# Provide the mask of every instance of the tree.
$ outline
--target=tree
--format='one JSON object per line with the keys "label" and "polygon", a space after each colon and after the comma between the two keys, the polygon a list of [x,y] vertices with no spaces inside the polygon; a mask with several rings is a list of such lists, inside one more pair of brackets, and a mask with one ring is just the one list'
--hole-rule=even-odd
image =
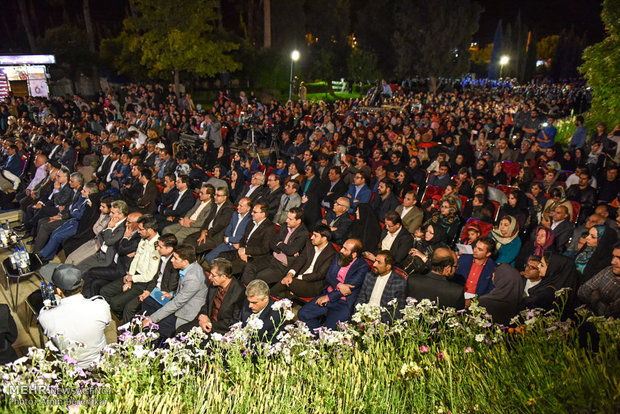
{"label": "tree", "polygon": [[[90,11],[90,0],[83,0],[83,12],[86,30],[88,37],[89,45],[89,49],[93,56],[97,54],[95,38],[92,19]],[[94,89],[95,95],[101,89],[100,84],[98,73],[97,65],[93,63],[91,70],[91,79]]]}
{"label": "tree", "polygon": [[503,38],[502,21],[501,18],[498,22],[494,36],[493,48],[491,54],[489,68],[487,77],[490,79],[497,79],[499,76],[500,66],[499,62],[503,51]]}
{"label": "tree", "polygon": [[583,54],[584,63],[579,69],[586,79],[589,85],[593,90],[593,98],[591,108],[591,113],[588,123],[603,122],[609,125],[616,125],[620,123],[620,16],[620,2],[613,0],[604,0],[601,16],[606,28],[607,36],[604,40],[586,49]]}
{"label": "tree", "polygon": [[554,55],[557,47],[560,36],[558,35],[551,35],[545,37],[541,39],[537,42],[537,56],[538,60],[547,60],[551,59]]}
{"label": "tree", "polygon": [[86,72],[91,69],[91,62],[95,60],[96,56],[90,51],[86,34],[84,31],[77,27],[70,25],[62,25],[46,31],[44,37],[37,39],[38,50],[56,55],[57,64],[49,66],[52,78],[57,79],[65,77],[69,78],[72,83],[73,90],[76,90],[75,83],[79,78],[81,73]]}
{"label": "tree", "polygon": [[230,55],[231,51],[238,49],[238,44],[215,39],[214,27],[217,23],[216,0],[178,0],[174,2],[167,0],[129,0],[136,16],[129,16],[123,22],[123,30],[117,39],[122,43],[122,51],[115,61],[120,72],[125,72],[125,67],[121,64],[128,59],[137,59],[147,70],[150,77],[168,77],[171,72],[174,79],[175,94],[179,95],[180,79],[180,71],[186,71],[205,76],[213,76],[220,72],[237,70],[240,66]]}
{"label": "tree", "polygon": [[36,49],[35,37],[33,33],[32,26],[31,26],[28,14],[26,2],[22,0],[17,0],[19,7],[21,19],[23,24],[30,49],[32,52]]}
{"label": "tree", "polygon": [[393,34],[392,27],[392,22],[395,0],[355,0],[353,31],[358,42],[358,47],[364,50],[371,51],[377,56],[380,71],[386,76],[392,76],[395,68],[395,59],[393,47],[391,39]]}
{"label": "tree", "polygon": [[437,89],[437,77],[456,77],[468,72],[470,55],[469,49],[473,35],[478,29],[478,21],[483,8],[477,3],[470,0],[404,0],[397,3],[395,10],[395,31],[393,37],[393,43],[397,59],[397,74],[402,77],[421,75],[430,78],[431,91],[435,93]]}
{"label": "tree", "polygon": [[351,80],[355,82],[374,82],[381,76],[377,68],[378,60],[376,54],[372,51],[368,51],[358,48],[352,50],[347,63],[348,75]]}

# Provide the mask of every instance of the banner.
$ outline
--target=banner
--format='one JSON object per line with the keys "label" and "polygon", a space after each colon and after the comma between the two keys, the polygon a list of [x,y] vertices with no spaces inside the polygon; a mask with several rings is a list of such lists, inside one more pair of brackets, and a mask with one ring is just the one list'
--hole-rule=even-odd
{"label": "banner", "polygon": [[8,96],[9,96],[9,84],[7,75],[2,71],[0,69],[0,99],[2,99]]}

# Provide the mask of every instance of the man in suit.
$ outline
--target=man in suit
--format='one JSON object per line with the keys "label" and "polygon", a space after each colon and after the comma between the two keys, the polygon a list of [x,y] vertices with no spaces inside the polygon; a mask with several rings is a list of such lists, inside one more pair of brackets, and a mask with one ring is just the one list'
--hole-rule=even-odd
{"label": "man in suit", "polygon": [[256,332],[258,339],[262,342],[270,342],[276,339],[278,333],[283,326],[282,313],[278,310],[273,309],[274,300],[269,295],[269,287],[263,280],[255,279],[247,286],[245,291],[246,299],[242,308],[239,319],[243,327],[247,326],[249,321],[254,318],[260,319],[263,323],[261,328]]}
{"label": "man in suit", "polygon": [[[550,224],[550,228],[555,238],[554,244],[559,253],[564,251],[569,240],[574,231],[574,225],[570,221],[569,212],[566,206],[560,205],[556,207],[551,215],[552,221]],[[543,226],[545,223],[543,219]]]}
{"label": "man in suit", "polygon": [[[413,239],[410,233],[402,226],[402,222],[400,217],[395,211],[391,211],[386,214],[385,221],[385,227],[382,232],[379,244],[380,250],[390,251],[391,257],[391,262],[393,262],[395,266],[402,266],[410,251],[413,247]],[[364,252],[364,256],[365,258],[374,262],[376,258],[376,256],[369,252]]]}
{"label": "man in suit", "polygon": [[213,195],[215,191],[213,187],[209,184],[203,184],[199,193],[199,198],[194,205],[179,222],[165,227],[162,232],[162,234],[170,233],[175,235],[180,243],[182,243],[190,236],[200,231],[211,211],[213,207]]}
{"label": "man in suit", "polygon": [[314,164],[310,164],[305,167],[306,175],[301,184],[300,191],[302,206],[304,213],[304,223],[309,226],[315,223],[321,216],[321,211],[320,204],[322,184],[316,173],[316,168]]}
{"label": "man in suit", "polygon": [[235,203],[237,206],[241,198],[248,197],[254,203],[261,199],[268,190],[263,186],[264,180],[264,174],[261,172],[256,172],[252,177],[249,185],[245,185],[239,195]]}
{"label": "man in suit", "polygon": [[426,299],[436,302],[436,305],[442,308],[452,307],[458,310],[465,308],[464,289],[462,285],[453,281],[457,262],[455,253],[446,248],[439,248],[434,251],[431,261],[431,272],[425,275],[412,275],[408,278],[407,285],[407,296],[415,299],[419,301]]}
{"label": "man in suit", "polygon": [[65,138],[62,144],[63,148],[59,160],[60,164],[66,167],[71,171],[74,171],[75,164],[76,158],[76,153],[73,147],[72,139],[68,138]]}
{"label": "man in suit", "polygon": [[342,180],[341,171],[338,167],[330,167],[327,172],[327,178],[323,180],[323,188],[321,206],[327,208],[331,208],[337,199],[344,196],[347,191],[347,184]]}
{"label": "man in suit", "polygon": [[[55,161],[49,161],[46,166],[47,176],[32,188],[28,194],[28,190],[26,190],[27,196],[20,200],[20,208],[25,216],[28,211],[28,207],[35,205],[38,201],[50,195],[55,181],[60,169],[60,165]],[[21,227],[25,229],[25,226]]]}
{"label": "man in suit", "polygon": [[233,216],[234,212],[234,207],[228,198],[229,195],[228,186],[216,188],[214,197],[216,202],[212,207],[209,214],[204,222],[200,233],[196,233],[187,239],[187,243],[196,246],[197,253],[201,253],[215,248],[224,241],[225,231]]}
{"label": "man in suit", "polygon": [[24,229],[29,232],[36,232],[39,220],[47,217],[51,217],[55,215],[62,209],[66,208],[71,202],[73,193],[70,185],[68,184],[70,171],[64,167],[59,170],[53,185],[45,196],[40,198],[38,202],[28,208],[23,222]]}
{"label": "man in suit", "polygon": [[143,309],[148,316],[142,322],[143,328],[152,323],[159,324],[159,333],[162,340],[172,337],[177,328],[195,319],[206,299],[207,293],[206,276],[203,269],[196,261],[195,251],[192,246],[180,245],[175,250],[171,259],[173,265],[179,272],[179,284],[174,296],[163,306],[149,295],[143,302]]}
{"label": "man in suit", "polygon": [[415,232],[422,224],[424,214],[422,210],[415,206],[416,196],[415,191],[408,191],[404,196],[402,205],[398,206],[395,211],[401,218],[404,227],[410,234],[414,234]]}
{"label": "man in suit", "polygon": [[268,210],[268,204],[260,202],[252,207],[252,222],[248,223],[243,237],[239,243],[239,247],[235,250],[222,252],[219,256],[230,260],[232,264],[234,274],[241,274],[247,263],[253,260],[262,258],[270,254],[270,245],[271,239],[275,237],[276,233],[273,223],[267,218]]}
{"label": "man in suit", "polygon": [[291,298],[294,296],[307,298],[316,296],[324,289],[326,274],[337,253],[335,249],[330,242],[331,234],[330,228],[323,224],[319,224],[314,227],[310,240],[307,240],[304,248],[299,255],[294,260],[281,281],[272,287],[271,294],[279,298]]}
{"label": "man in suit", "polygon": [[[138,220],[136,231],[132,232],[130,227],[128,226],[123,238],[119,241],[115,262],[106,267],[92,268],[84,274],[84,286],[90,297],[99,294],[100,289],[105,288],[106,296],[112,305],[114,298],[131,289],[134,284],[140,286],[127,295],[123,295],[122,299],[117,299],[112,309],[120,318],[124,306],[133,296],[141,293],[146,282],[150,281],[156,272],[159,258],[159,254],[156,248],[159,238],[156,221],[152,215],[142,215]],[[131,244],[137,238],[137,243]]]}
{"label": "man in suit", "polygon": [[371,203],[371,205],[377,216],[380,221],[385,221],[385,216],[388,211],[394,211],[400,204],[392,190],[393,186],[389,179],[384,179],[379,183],[377,193]]}
{"label": "man in suit", "polygon": [[463,254],[458,260],[455,279],[457,281],[465,286],[465,292],[464,297],[468,306],[472,298],[477,295],[479,297],[488,293],[493,289],[493,275],[496,265],[491,256],[494,252],[495,242],[488,237],[481,237],[473,247],[473,254]]}
{"label": "man in suit", "polygon": [[21,181],[20,177],[22,173],[22,169],[23,163],[21,158],[18,153],[18,147],[13,144],[8,147],[7,152],[8,156],[4,164],[0,170],[1,174],[0,177],[5,180],[10,181],[12,185],[9,189],[14,193],[18,188]]}
{"label": "man in suit", "polygon": [[[79,261],[74,263],[83,273],[94,267],[109,266],[113,261],[116,251],[116,244],[122,239],[126,229],[126,222],[128,211],[127,204],[121,200],[117,200],[112,203],[110,210],[110,219],[105,229],[100,232],[97,236],[97,245],[99,246],[96,252],[90,256],[86,256]],[[135,218],[135,224],[137,228],[137,218]]]}
{"label": "man in suit", "polygon": [[207,263],[211,263],[213,259],[217,258],[222,252],[233,251],[240,247],[240,242],[244,235],[248,224],[252,219],[252,215],[250,212],[252,208],[252,201],[248,198],[242,198],[238,205],[237,212],[232,214],[232,219],[224,232],[224,240],[205,256],[205,260]]}
{"label": "man in suit", "polygon": [[362,242],[356,239],[348,239],[344,244],[339,254],[332,263],[326,275],[327,286],[322,295],[317,297],[302,307],[298,314],[298,319],[307,324],[311,331],[322,326],[319,320],[320,316],[326,316],[323,326],[335,330],[339,322],[347,321],[351,316],[353,308],[358,296],[366,274],[371,268],[361,256]]}
{"label": "man in suit", "polygon": [[340,197],[335,201],[331,210],[327,211],[326,215],[320,222],[320,223],[328,226],[332,233],[331,241],[339,245],[343,243],[348,232],[352,221],[348,213],[350,206],[350,202],[348,198],[344,197]]}
{"label": "man in suit", "polygon": [[177,190],[175,198],[171,200],[169,204],[162,206],[159,213],[155,216],[158,222],[159,230],[162,231],[167,226],[174,223],[178,223],[179,219],[185,216],[195,203],[195,199],[193,193],[189,188],[190,184],[190,178],[186,175],[180,175],[176,180],[176,188]]}
{"label": "man in suit", "polygon": [[107,175],[110,171],[110,168],[112,163],[111,152],[112,154],[113,145],[107,141],[106,143],[102,144],[101,149],[101,153],[102,157],[97,168],[94,174],[97,181],[105,181]]}
{"label": "man in suit", "polygon": [[155,214],[157,210],[157,203],[156,201],[159,195],[159,191],[155,182],[152,178],[152,172],[148,167],[144,166],[139,167],[140,174],[138,178],[141,186],[139,188],[141,192],[137,200],[136,206],[132,211],[137,211],[143,214]]}
{"label": "man in suit", "polygon": [[87,197],[82,196],[82,189],[84,181],[82,174],[78,172],[72,174],[68,186],[70,189],[70,200],[68,205],[63,205],[58,207],[58,214],[48,217],[40,217],[35,234],[32,251],[37,254],[43,249],[53,231],[60,227],[64,223],[73,217],[79,220],[83,213],[86,206]]}
{"label": "man in suit", "polygon": [[178,270],[173,267],[171,259],[172,254],[177,245],[177,238],[172,234],[165,234],[159,237],[157,245],[157,251],[160,255],[160,259],[157,271],[152,279],[145,283],[132,283],[131,288],[121,293],[119,293],[112,283],[101,288],[101,295],[111,304],[111,309],[120,314],[122,311],[122,319],[123,323],[131,322],[131,320],[141,308],[142,302],[148,297],[155,288],[159,289],[163,294],[175,292],[178,286],[179,277]]}
{"label": "man in suit", "polygon": [[301,206],[301,198],[299,194],[300,185],[296,180],[292,180],[287,182],[284,189],[284,193],[281,197],[279,206],[277,212],[274,217],[274,223],[278,224],[284,223],[291,208],[297,207]]}
{"label": "man in suit", "polygon": [[[92,205],[88,205],[81,219],[78,224],[76,234],[63,241],[61,247],[65,254],[67,260],[72,253],[83,246],[85,251],[87,247],[90,248],[89,253],[81,255],[88,256],[96,252],[97,247],[95,241],[96,235],[106,227],[110,218],[109,216],[111,204],[115,199],[111,196],[99,197],[99,202],[93,200]],[[101,192],[96,195],[101,195]]]}
{"label": "man in suit", "polygon": [[350,214],[354,214],[356,210],[358,204],[365,203],[369,203],[371,198],[372,193],[370,189],[366,183],[366,178],[363,174],[358,172],[354,174],[353,182],[344,196],[349,199],[350,205],[348,212]]}
{"label": "man in suit", "polygon": [[144,165],[152,169],[155,165],[155,162],[157,155],[155,151],[156,147],[156,142],[153,140],[149,140],[146,144],[146,150],[144,154],[143,161],[142,161]]}
{"label": "man in suit", "polygon": [[272,238],[269,242],[272,254],[255,258],[245,266],[241,280],[244,285],[257,278],[263,280],[269,285],[273,285],[280,281],[282,277],[290,265],[303,248],[308,238],[308,231],[306,227],[303,223],[303,211],[299,207],[289,210],[286,225],[282,225],[276,237]]}
{"label": "man in suit", "polygon": [[277,173],[271,173],[267,179],[267,186],[269,190],[262,198],[261,201],[266,201],[269,206],[269,218],[273,220],[280,204],[281,197],[284,193],[284,190],[281,184],[282,179]]}
{"label": "man in suit", "polygon": [[238,321],[245,298],[245,290],[243,286],[237,279],[233,278],[231,263],[227,260],[222,258],[215,258],[212,263],[212,267],[210,273],[210,280],[211,284],[207,293],[207,298],[205,303],[200,310],[197,317],[192,321],[179,327],[175,333],[187,333],[194,327],[199,326],[203,332],[209,335],[214,332],[221,334],[227,333],[231,326]]}
{"label": "man in suit", "polygon": [[[381,322],[388,323],[394,319],[398,319],[403,315],[399,312],[405,306],[406,298],[407,280],[402,276],[393,271],[393,261],[392,256],[388,250],[380,250],[375,257],[373,265],[373,272],[369,272],[365,277],[356,304],[368,304],[381,307],[387,309],[381,312]],[[392,302],[396,299],[396,303]]]}

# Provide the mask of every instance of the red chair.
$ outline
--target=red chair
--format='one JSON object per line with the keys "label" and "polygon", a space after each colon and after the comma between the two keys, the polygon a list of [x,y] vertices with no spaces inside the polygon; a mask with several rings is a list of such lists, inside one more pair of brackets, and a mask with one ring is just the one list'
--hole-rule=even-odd
{"label": "red chair", "polygon": [[228,127],[224,126],[222,126],[221,129],[221,134],[222,140],[226,140],[226,138],[228,131]]}
{"label": "red chair", "polygon": [[573,223],[577,223],[580,211],[580,205],[579,203],[575,201],[571,201],[571,203],[573,207],[573,213],[571,219],[571,220]]}
{"label": "red chair", "polygon": [[158,184],[157,187],[160,193],[162,193],[164,188],[164,186],[160,184]]}
{"label": "red chair", "polygon": [[410,183],[410,185],[415,193],[417,198],[417,196],[419,191],[419,189],[418,185],[414,183]]}
{"label": "red chair", "polygon": [[437,186],[432,186],[432,185],[426,187],[422,200],[423,204],[428,199],[437,197],[441,198],[441,197],[445,191],[446,190],[442,188]]}
{"label": "red chair", "polygon": [[322,218],[324,218],[326,214],[326,209],[325,207],[321,207],[321,214]]}
{"label": "red chair", "polygon": [[338,245],[332,242],[333,243],[331,243],[333,247],[334,247],[337,252],[339,252],[341,249],[342,248]]}
{"label": "red chair", "polygon": [[461,236],[461,240],[467,237],[467,232],[470,227],[475,224],[480,228],[481,232],[481,237],[488,236],[493,229],[493,225],[474,218],[469,218],[466,223],[463,229]]}
{"label": "red chair", "polygon": [[267,177],[269,177],[271,174],[275,169],[274,167],[271,167],[267,168],[265,175]]}
{"label": "red chair", "polygon": [[405,271],[398,267],[393,267],[392,270],[395,274],[399,275],[402,277],[406,280],[408,279],[408,275]]}
{"label": "red chair", "polygon": [[517,177],[521,169],[521,167],[519,163],[508,161],[503,161],[502,164],[502,168],[510,180],[511,179]]}
{"label": "red chair", "polygon": [[520,189],[517,187],[515,187],[503,185],[499,185],[498,184],[497,189],[501,191],[508,197],[509,193],[512,191],[517,191]]}
{"label": "red chair", "polygon": [[498,202],[494,201],[491,200],[491,202],[494,206],[494,216],[493,214],[494,221],[496,221],[499,213],[499,208],[500,206]]}
{"label": "red chair", "polygon": [[380,221],[379,220],[380,227],[382,231],[383,231],[385,227],[385,223]]}

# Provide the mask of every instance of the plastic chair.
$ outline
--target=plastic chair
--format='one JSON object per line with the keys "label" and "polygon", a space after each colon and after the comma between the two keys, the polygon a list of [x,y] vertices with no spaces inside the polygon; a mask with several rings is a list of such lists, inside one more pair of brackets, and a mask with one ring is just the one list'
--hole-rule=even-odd
{"label": "plastic chair", "polygon": [[509,193],[512,191],[517,191],[520,189],[517,187],[515,187],[503,185],[499,185],[498,184],[497,189],[501,191],[508,197]]}
{"label": "plastic chair", "polygon": [[519,163],[508,161],[503,161],[502,164],[502,170],[505,172],[509,179],[511,179],[517,177],[521,169],[521,167]]}
{"label": "plastic chair", "polygon": [[571,201],[571,203],[573,207],[573,213],[571,218],[571,222],[576,223],[577,223],[579,217],[580,209],[580,203],[579,203],[575,201]]}
{"label": "plastic chair", "polygon": [[430,198],[436,197],[437,195],[440,199],[441,197],[445,191],[446,190],[442,188],[437,186],[432,186],[432,185],[426,187],[424,194],[422,198],[422,202],[424,202]]}
{"label": "plastic chair", "polygon": [[478,226],[481,231],[481,238],[489,235],[493,229],[493,225],[474,218],[469,218],[466,223],[463,229],[461,236],[461,240],[467,237],[467,233],[468,229],[474,225]]}

